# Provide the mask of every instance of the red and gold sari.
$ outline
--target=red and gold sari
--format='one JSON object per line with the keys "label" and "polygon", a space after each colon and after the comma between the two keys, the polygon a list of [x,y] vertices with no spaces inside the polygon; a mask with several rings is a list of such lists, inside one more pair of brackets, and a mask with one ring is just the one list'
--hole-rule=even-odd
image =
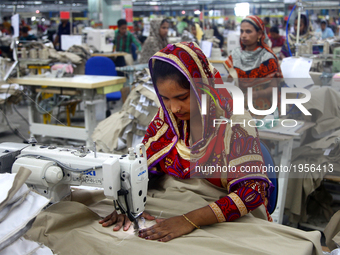
{"label": "red and gold sari", "polygon": [[[204,92],[209,95],[206,115],[201,115],[203,133],[202,139],[190,145],[190,122],[177,119],[170,109],[166,108],[158,92],[156,84],[154,84],[161,106],[157,114],[149,125],[143,141],[147,150],[148,163],[150,175],[159,175],[168,174],[182,179],[193,178],[204,178],[215,185],[226,189],[226,196],[209,205],[215,214],[219,222],[232,221],[244,215],[262,205],[267,205],[269,196],[273,188],[271,183],[265,174],[260,174],[263,161],[257,130],[247,126],[247,121],[252,119],[248,113],[243,116],[234,116],[232,109],[232,100],[226,89],[215,89],[215,84],[220,82],[220,75],[213,67],[199,48],[193,43],[178,43],[174,45],[169,45],[154,55],[149,62],[150,71],[152,76],[152,68],[156,59],[167,62],[175,67],[183,73],[190,83],[191,89],[190,93],[195,93],[199,109]],[[202,174],[196,170],[212,165],[217,167],[230,166],[234,167],[235,172],[210,172]],[[221,117],[233,121],[234,125],[221,125],[213,126],[213,119]],[[251,174],[242,172],[241,169],[248,166],[256,166],[258,171]],[[246,125],[235,124],[240,123],[244,120]]]}

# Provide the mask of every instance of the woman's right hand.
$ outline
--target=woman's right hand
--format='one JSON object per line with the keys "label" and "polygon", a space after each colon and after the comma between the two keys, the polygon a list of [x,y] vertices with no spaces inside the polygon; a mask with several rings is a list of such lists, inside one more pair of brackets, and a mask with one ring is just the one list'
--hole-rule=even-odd
{"label": "woman's right hand", "polygon": [[[106,227],[116,224],[114,228],[113,227],[113,231],[119,231],[124,225],[123,230],[126,231],[130,228],[132,222],[129,219],[127,215],[123,214],[118,214],[116,210],[114,210],[111,214],[107,216],[103,219],[99,221],[100,225],[101,223],[103,227]],[[155,217],[144,211],[140,217],[142,217],[148,220],[153,220],[156,218]]]}

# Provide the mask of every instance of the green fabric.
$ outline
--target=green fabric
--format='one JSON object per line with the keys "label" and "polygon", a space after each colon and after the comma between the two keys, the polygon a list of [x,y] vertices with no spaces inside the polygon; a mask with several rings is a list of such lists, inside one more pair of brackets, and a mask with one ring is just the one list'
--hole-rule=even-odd
{"label": "green fabric", "polygon": [[115,37],[114,42],[116,49],[116,51],[120,52],[124,52],[131,53],[131,44],[134,43],[138,49],[139,50],[143,49],[142,48],[141,44],[138,40],[131,32],[127,31],[126,38],[125,49],[123,49],[124,39],[124,37],[119,34],[119,30],[116,30],[115,33]]}

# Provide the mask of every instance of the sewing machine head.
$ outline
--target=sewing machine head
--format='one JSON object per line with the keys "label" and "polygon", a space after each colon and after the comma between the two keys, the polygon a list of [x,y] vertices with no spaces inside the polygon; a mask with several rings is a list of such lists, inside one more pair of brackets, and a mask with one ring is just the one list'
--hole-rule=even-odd
{"label": "sewing machine head", "polygon": [[[25,148],[18,148],[16,153],[17,155],[12,167],[12,172],[15,173],[22,167],[30,169],[32,172],[26,182],[31,187],[39,193],[50,199],[53,203],[59,201],[71,193],[70,186],[77,186],[82,185],[103,188],[105,196],[116,201],[122,213],[126,213],[133,222],[143,212],[145,207],[148,181],[147,160],[145,148],[141,143],[134,148],[129,148],[129,153],[126,155],[117,155],[105,153],[99,153],[91,151],[84,147],[76,149],[63,148],[54,146],[49,146],[32,144],[23,146]],[[12,148],[12,143],[5,143],[0,145],[0,149],[6,147]]]}

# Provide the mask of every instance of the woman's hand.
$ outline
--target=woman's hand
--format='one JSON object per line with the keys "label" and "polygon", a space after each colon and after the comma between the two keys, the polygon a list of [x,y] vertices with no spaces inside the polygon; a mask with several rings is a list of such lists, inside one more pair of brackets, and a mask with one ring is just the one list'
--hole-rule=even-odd
{"label": "woman's hand", "polygon": [[143,229],[139,231],[139,237],[144,238],[148,240],[157,240],[162,242],[166,242],[183,235],[191,232],[196,228],[191,224],[182,216],[176,216],[168,219],[156,219],[156,224],[148,228]]}
{"label": "woman's hand", "polygon": [[[120,230],[124,225],[123,230],[126,231],[130,228],[132,222],[129,219],[126,214],[118,214],[116,210],[111,213],[111,214],[107,216],[103,219],[99,221],[100,225],[101,223],[103,227],[106,227],[116,224],[113,230],[116,231]],[[144,213],[140,216],[148,220],[154,220],[155,218],[148,213],[146,212],[142,212]]]}

